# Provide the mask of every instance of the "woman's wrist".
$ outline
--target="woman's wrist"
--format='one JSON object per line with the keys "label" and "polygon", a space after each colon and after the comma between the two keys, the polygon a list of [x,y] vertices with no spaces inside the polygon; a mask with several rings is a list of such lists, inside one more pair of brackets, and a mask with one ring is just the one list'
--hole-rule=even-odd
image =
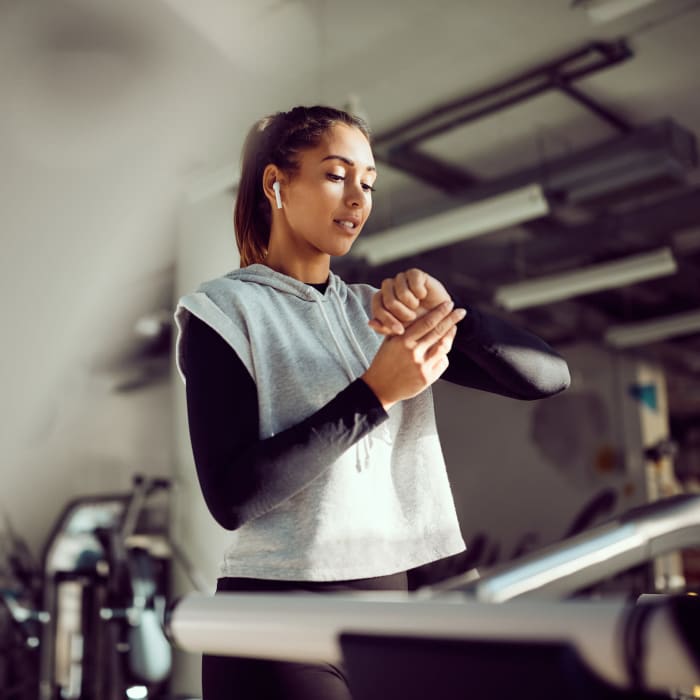
{"label": "woman's wrist", "polygon": [[386,398],[382,390],[381,383],[376,381],[376,379],[369,369],[360,378],[368,387],[373,393],[385,411],[387,411],[397,402]]}

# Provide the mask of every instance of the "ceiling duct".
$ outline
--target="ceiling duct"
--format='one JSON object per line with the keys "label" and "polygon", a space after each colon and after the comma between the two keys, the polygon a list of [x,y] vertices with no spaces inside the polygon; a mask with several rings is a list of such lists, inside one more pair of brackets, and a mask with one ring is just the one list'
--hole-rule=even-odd
{"label": "ceiling duct", "polygon": [[511,78],[478,91],[438,105],[387,130],[375,135],[373,142],[376,154],[385,157],[394,149],[411,149],[427,140],[551,91],[560,92],[617,130],[628,131],[631,127],[626,121],[608,110],[580,91],[574,83],[630,59],[633,55],[632,50],[624,40],[610,42],[593,42],[556,59],[526,70]]}
{"label": "ceiling duct", "polygon": [[[376,158],[452,196],[456,205],[478,202],[516,191],[538,182],[553,206],[558,202],[592,204],[607,200],[626,201],[650,190],[656,195],[668,188],[686,184],[686,175],[698,162],[695,135],[669,119],[638,127],[586,94],[576,83],[630,59],[634,53],[624,40],[613,42],[595,42],[482,90],[436,106],[375,136],[373,142]],[[566,97],[617,132],[617,136],[576,153],[532,165],[485,182],[455,163],[443,161],[420,149],[421,143],[549,92],[556,92]]]}
{"label": "ceiling duct", "polygon": [[629,191],[641,187],[666,183],[676,185],[686,182],[687,175],[698,163],[697,145],[695,135],[669,118],[637,128],[596,145],[551,161],[505,175],[466,190],[460,201],[470,201],[480,199],[525,186],[532,182],[540,182],[548,196],[563,202],[585,203],[598,200],[603,197],[624,199]]}
{"label": "ceiling duct", "polygon": [[[443,161],[421,150],[420,145],[431,139],[547,93],[557,93],[564,96],[618,132],[626,133],[632,130],[631,124],[583,92],[576,83],[633,57],[633,52],[624,40],[611,42],[593,42],[548,62],[526,70],[513,77],[478,91],[433,107],[427,111],[374,136],[373,145],[376,158],[450,194],[470,196],[473,187],[479,184],[479,179],[460,167]],[[529,183],[541,181],[541,172],[527,178]]]}
{"label": "ceiling duct", "polygon": [[[365,257],[370,264],[376,265],[427,250],[443,247],[464,239],[528,221],[548,213],[546,201],[555,209],[557,201],[588,202],[606,197],[624,199],[634,187],[637,193],[641,187],[653,187],[658,193],[664,182],[676,184],[685,182],[686,174],[697,165],[697,149],[694,135],[671,120],[664,120],[640,128],[597,145],[548,163],[545,171],[542,167],[528,168],[471,188],[466,196],[460,197],[461,205],[425,219],[403,223],[399,227],[362,238],[353,249],[354,257]],[[506,207],[502,216],[490,216],[484,223],[481,208],[490,209],[491,202],[499,202]],[[523,205],[523,193],[531,193],[532,183],[537,183],[538,196]],[[506,204],[515,200],[517,207]],[[540,201],[540,206],[529,206]]]}
{"label": "ceiling duct", "polygon": [[636,190],[643,186],[658,188],[664,185],[677,185],[685,182],[686,173],[697,165],[697,150],[695,136],[669,119],[636,130],[630,133],[586,150],[564,161],[550,173],[546,184],[548,191],[553,194],[560,193],[566,201],[576,203],[591,202]]}

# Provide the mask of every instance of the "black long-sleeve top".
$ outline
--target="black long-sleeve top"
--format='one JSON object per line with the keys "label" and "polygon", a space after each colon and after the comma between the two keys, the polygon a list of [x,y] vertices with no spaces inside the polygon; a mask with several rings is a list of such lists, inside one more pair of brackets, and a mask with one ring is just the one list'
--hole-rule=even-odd
{"label": "black long-sleeve top", "polygon": [[[200,486],[208,508],[221,527],[232,530],[274,508],[301,490],[350,447],[388,417],[377,397],[364,381],[358,378],[317,411],[295,425],[267,439],[260,439],[257,388],[244,364],[224,339],[204,322],[193,316],[185,329],[188,341],[183,344],[188,418],[191,442]],[[542,340],[495,317],[467,307],[467,316],[460,322],[443,379],[465,386],[523,400],[533,400],[553,395],[565,389],[570,382],[567,363]]]}

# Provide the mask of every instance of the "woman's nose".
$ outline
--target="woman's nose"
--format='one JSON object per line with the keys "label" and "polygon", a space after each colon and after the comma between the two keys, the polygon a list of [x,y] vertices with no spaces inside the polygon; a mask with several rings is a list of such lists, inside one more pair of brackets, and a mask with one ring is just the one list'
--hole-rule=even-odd
{"label": "woman's nose", "polygon": [[363,201],[363,194],[362,186],[359,182],[358,184],[350,183],[346,189],[346,202],[349,206],[358,207],[362,205]]}

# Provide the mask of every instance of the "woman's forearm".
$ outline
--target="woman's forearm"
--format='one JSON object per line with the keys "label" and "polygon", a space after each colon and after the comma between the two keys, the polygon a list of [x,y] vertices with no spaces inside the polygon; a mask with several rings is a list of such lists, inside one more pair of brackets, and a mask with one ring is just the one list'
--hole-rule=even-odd
{"label": "woman's forearm", "polygon": [[534,400],[554,395],[566,389],[571,382],[567,362],[544,341],[531,333],[511,325],[499,318],[468,307],[468,315],[460,325],[449,358],[451,364],[442,378],[462,385],[524,400]]}
{"label": "woman's forearm", "polygon": [[227,529],[236,529],[246,522],[273,509],[303,489],[350,447],[387,418],[387,414],[369,387],[359,378],[311,416],[292,427],[264,440],[260,440],[257,390],[255,384],[242,362],[224,340],[205,324],[194,318],[189,323],[184,361],[187,379],[186,389],[190,437],[200,486],[209,510],[220,525]]}

